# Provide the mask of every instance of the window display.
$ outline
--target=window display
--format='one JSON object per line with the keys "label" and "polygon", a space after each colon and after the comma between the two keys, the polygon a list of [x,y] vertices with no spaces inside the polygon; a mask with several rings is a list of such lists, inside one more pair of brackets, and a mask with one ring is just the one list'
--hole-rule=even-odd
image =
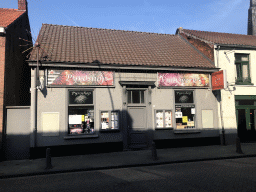
{"label": "window display", "polygon": [[68,133],[71,134],[90,134],[94,133],[94,114],[93,97],[93,91],[75,91],[71,90],[73,91],[69,91],[69,95],[68,120]]}
{"label": "window display", "polygon": [[104,130],[118,130],[119,128],[119,115],[117,111],[101,111],[101,129]]}
{"label": "window display", "polygon": [[172,126],[172,114],[171,110],[156,110],[155,114],[156,124],[156,128],[171,128]]}
{"label": "window display", "polygon": [[193,91],[175,91],[175,104],[176,102],[175,109],[176,128],[177,129],[184,129],[195,128],[195,106],[193,103]]}

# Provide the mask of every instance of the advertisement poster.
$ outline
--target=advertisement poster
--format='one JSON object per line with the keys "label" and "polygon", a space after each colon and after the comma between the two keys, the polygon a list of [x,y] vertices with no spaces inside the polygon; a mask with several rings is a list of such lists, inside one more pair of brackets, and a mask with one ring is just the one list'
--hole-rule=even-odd
{"label": "advertisement poster", "polygon": [[69,70],[48,70],[48,85],[59,85],[72,86],[87,85],[96,86],[94,85],[103,86],[112,86],[114,85],[114,81],[113,72],[111,71],[89,71]]}
{"label": "advertisement poster", "polygon": [[69,124],[82,124],[82,115],[69,115]]}
{"label": "advertisement poster", "polygon": [[158,73],[158,87],[176,87],[174,86],[181,87],[209,87],[209,74],[203,74],[185,73]]}
{"label": "advertisement poster", "polygon": [[182,112],[175,112],[175,118],[182,118]]}

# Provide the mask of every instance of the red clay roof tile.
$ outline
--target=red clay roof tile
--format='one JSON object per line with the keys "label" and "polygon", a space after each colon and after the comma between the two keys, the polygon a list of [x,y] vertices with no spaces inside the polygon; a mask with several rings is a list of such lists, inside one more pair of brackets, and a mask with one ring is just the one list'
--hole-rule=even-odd
{"label": "red clay roof tile", "polygon": [[182,29],[180,32],[190,36],[193,36],[198,38],[210,42],[208,43],[217,44],[235,45],[252,46],[256,46],[256,36],[250,35],[234,34],[228,33],[210,32],[206,31],[190,30],[186,29]]}
{"label": "red clay roof tile", "polygon": [[[182,38],[177,35],[151,33],[115,30],[94,28],[76,27],[56,25],[43,24],[39,34],[38,41],[40,45],[40,57],[43,61],[81,63],[91,63],[98,61],[103,64],[137,65],[154,66],[192,67],[209,68],[214,68],[214,64],[201,54]],[[34,48],[31,54],[30,61],[36,61],[36,52]]]}
{"label": "red clay roof tile", "polygon": [[17,9],[10,9],[4,8],[0,8],[0,26],[2,27],[6,27],[12,23],[19,17],[24,13],[25,13],[25,11],[21,11]]}

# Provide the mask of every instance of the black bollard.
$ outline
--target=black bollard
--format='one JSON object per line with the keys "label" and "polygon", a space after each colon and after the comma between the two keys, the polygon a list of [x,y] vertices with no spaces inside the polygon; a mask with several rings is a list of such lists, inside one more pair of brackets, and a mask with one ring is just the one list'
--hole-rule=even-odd
{"label": "black bollard", "polygon": [[46,150],[46,168],[44,169],[52,169],[51,158],[51,150],[52,149],[48,148]]}
{"label": "black bollard", "polygon": [[151,147],[152,153],[152,157],[154,161],[158,159],[157,156],[156,146],[154,141],[152,141],[152,149]]}
{"label": "black bollard", "polygon": [[236,152],[240,154],[243,154],[241,147],[240,139],[238,136],[236,139]]}

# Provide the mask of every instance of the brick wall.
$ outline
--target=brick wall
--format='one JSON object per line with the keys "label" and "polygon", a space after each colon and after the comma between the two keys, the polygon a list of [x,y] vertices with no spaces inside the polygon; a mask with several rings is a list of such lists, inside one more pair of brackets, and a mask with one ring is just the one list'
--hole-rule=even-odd
{"label": "brick wall", "polygon": [[193,38],[189,37],[182,33],[179,34],[188,41],[201,52],[206,56],[212,61],[214,61],[214,51],[213,47],[210,46],[206,43],[198,39]]}
{"label": "brick wall", "polygon": [[2,140],[3,124],[3,111],[4,95],[4,79],[5,63],[5,41],[6,41],[5,37],[1,36],[0,37],[0,118],[0,149],[2,149]]}

